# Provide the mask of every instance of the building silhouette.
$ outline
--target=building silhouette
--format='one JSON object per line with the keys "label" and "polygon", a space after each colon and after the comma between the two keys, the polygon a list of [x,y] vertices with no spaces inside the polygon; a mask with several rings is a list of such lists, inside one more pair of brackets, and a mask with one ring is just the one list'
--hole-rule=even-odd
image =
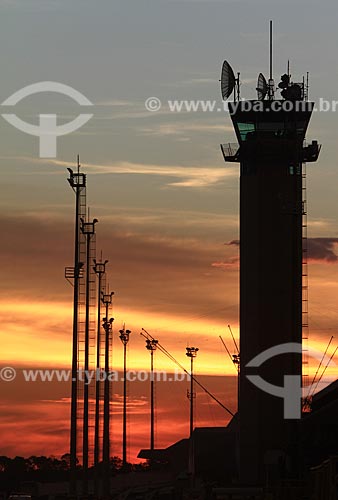
{"label": "building silhouette", "polygon": [[[238,433],[238,456],[240,484],[254,485],[287,478],[297,479],[301,475],[300,418],[284,418],[284,400],[260,389],[247,377],[254,374],[270,384],[281,387],[285,385],[285,375],[302,376],[302,356],[296,353],[288,353],[271,358],[254,369],[247,366],[250,361],[268,349],[289,343],[302,344],[302,318],[303,216],[304,212],[303,195],[304,163],[316,161],[321,149],[315,140],[308,146],[304,141],[314,104],[307,100],[307,85],[291,83],[289,75],[283,75],[279,88],[282,99],[275,99],[275,88],[271,75],[268,84],[262,74],[258,81],[258,99],[254,101],[240,101],[235,92],[235,101],[229,103],[229,110],[239,146],[223,145],[222,149],[225,161],[240,163],[240,363]],[[228,64],[223,77],[230,86],[227,91],[239,86]]]}

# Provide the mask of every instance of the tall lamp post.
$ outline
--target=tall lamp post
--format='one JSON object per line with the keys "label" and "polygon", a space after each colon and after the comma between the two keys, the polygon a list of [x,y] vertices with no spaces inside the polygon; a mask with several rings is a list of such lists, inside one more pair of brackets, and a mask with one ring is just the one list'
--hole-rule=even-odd
{"label": "tall lamp post", "polygon": [[130,330],[126,330],[124,324],[123,329],[119,330],[120,335],[119,337],[123,345],[124,355],[124,366],[123,389],[123,467],[125,468],[127,464],[127,375],[126,371],[127,353],[127,346],[131,332]]}
{"label": "tall lamp post", "polygon": [[92,222],[81,219],[81,230],[86,239],[86,290],[85,323],[84,367],[85,373],[84,395],[83,418],[83,495],[88,496],[88,462],[89,446],[88,442],[89,436],[89,383],[88,379],[89,365],[89,347],[90,341],[89,337],[90,323],[90,272],[91,246],[91,242],[95,232],[95,225],[98,221],[94,218]]}
{"label": "tall lamp post", "polygon": [[154,431],[155,418],[154,397],[154,353],[157,347],[158,342],[159,341],[151,338],[146,338],[146,349],[149,350],[151,358],[151,366],[150,386],[151,414],[150,437],[150,447],[151,455],[150,463],[153,463],[154,459],[154,448],[155,444]]}
{"label": "tall lamp post", "polygon": [[94,265],[93,269],[98,277],[98,287],[97,318],[97,338],[96,342],[97,346],[96,357],[96,385],[95,398],[96,396],[95,405],[95,425],[94,448],[94,457],[95,479],[95,494],[98,495],[98,478],[99,474],[98,467],[100,459],[100,402],[101,398],[100,389],[101,384],[99,375],[101,367],[101,300],[102,282],[105,272],[108,260],[102,261],[102,255],[101,257],[101,261],[96,261],[94,258]]}
{"label": "tall lamp post", "polygon": [[186,356],[190,358],[191,369],[190,370],[190,394],[188,390],[188,397],[190,400],[190,425],[189,448],[189,471],[191,475],[191,485],[194,486],[194,458],[193,439],[194,417],[194,399],[196,398],[196,394],[194,392],[194,386],[193,365],[193,361],[196,356],[199,349],[195,347],[186,347]]}
{"label": "tall lamp post", "polygon": [[70,493],[73,497],[77,495],[77,480],[76,476],[77,456],[77,424],[78,402],[78,330],[79,298],[79,286],[81,275],[81,270],[83,265],[80,261],[80,227],[81,201],[81,197],[86,191],[86,175],[80,172],[80,163],[78,155],[77,160],[77,173],[70,168],[68,170],[70,175],[68,181],[76,196],[75,220],[74,265],[73,269],[68,269],[68,277],[66,272],[66,278],[74,278],[73,323],[72,360],[71,408],[70,454]]}
{"label": "tall lamp post", "polygon": [[102,293],[102,302],[105,306],[106,312],[105,318],[103,320],[103,328],[105,332],[105,369],[104,392],[104,413],[103,436],[103,494],[105,498],[108,498],[110,494],[110,394],[109,379],[110,365],[109,360],[112,331],[113,318],[109,318],[109,308],[112,303],[112,298],[115,292],[107,293]]}

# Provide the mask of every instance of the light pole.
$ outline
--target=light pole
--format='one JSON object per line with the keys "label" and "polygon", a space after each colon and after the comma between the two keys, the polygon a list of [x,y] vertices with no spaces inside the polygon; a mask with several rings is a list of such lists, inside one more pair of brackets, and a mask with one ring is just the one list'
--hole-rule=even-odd
{"label": "light pole", "polygon": [[105,306],[106,312],[105,318],[103,320],[103,326],[105,333],[105,369],[104,392],[104,416],[103,439],[103,494],[105,498],[108,498],[110,494],[110,397],[109,376],[110,366],[109,359],[112,331],[113,318],[109,318],[109,307],[112,303],[113,292],[106,294],[102,294],[102,302]]}
{"label": "light pole", "polygon": [[150,386],[151,414],[150,437],[150,447],[151,455],[150,463],[153,463],[154,459],[154,426],[155,420],[154,397],[154,362],[153,358],[154,356],[154,352],[157,348],[158,340],[151,338],[146,338],[146,349],[149,350],[151,358],[150,382]]}
{"label": "light pole", "polygon": [[96,218],[91,222],[85,220],[81,218],[81,230],[86,239],[86,290],[85,323],[85,337],[84,368],[85,372],[84,395],[83,418],[83,495],[88,496],[88,458],[89,448],[88,444],[89,432],[89,381],[88,377],[89,367],[89,343],[90,315],[90,258],[91,240],[95,233],[95,224],[98,222]]}
{"label": "light pole", "polygon": [[98,477],[99,473],[98,468],[100,458],[100,389],[101,381],[100,383],[101,355],[101,302],[102,280],[105,273],[105,267],[109,260],[102,261],[102,255],[100,263],[94,259],[94,265],[93,269],[98,277],[98,287],[97,318],[97,337],[96,368],[96,389],[95,394],[96,398],[95,405],[95,426],[94,449],[95,484],[95,492],[98,496]]}
{"label": "light pole", "polygon": [[127,375],[126,371],[127,351],[127,346],[131,332],[130,330],[126,330],[124,324],[123,329],[119,330],[120,335],[120,339],[123,345],[124,353],[124,366],[123,389],[123,467],[125,468],[127,464]]}
{"label": "light pole", "polygon": [[77,455],[77,423],[78,401],[78,316],[79,294],[79,284],[81,269],[83,265],[80,261],[80,231],[79,227],[81,208],[81,195],[86,189],[86,175],[80,172],[80,164],[78,155],[77,162],[77,172],[73,172],[71,168],[68,169],[70,175],[68,181],[76,196],[75,217],[74,259],[74,265],[73,270],[69,269],[70,273],[67,277],[67,268],[66,271],[66,278],[72,278],[74,282],[73,315],[72,361],[72,373],[71,396],[71,419],[70,442],[70,493],[73,497],[77,495],[77,481],[76,477]]}
{"label": "light pole", "polygon": [[199,349],[195,347],[186,347],[186,356],[190,358],[191,369],[190,370],[190,394],[188,393],[188,397],[190,400],[190,425],[189,448],[189,471],[191,475],[191,485],[194,486],[194,456],[193,439],[194,417],[194,399],[196,398],[196,394],[194,392],[193,364],[193,361],[196,356]]}

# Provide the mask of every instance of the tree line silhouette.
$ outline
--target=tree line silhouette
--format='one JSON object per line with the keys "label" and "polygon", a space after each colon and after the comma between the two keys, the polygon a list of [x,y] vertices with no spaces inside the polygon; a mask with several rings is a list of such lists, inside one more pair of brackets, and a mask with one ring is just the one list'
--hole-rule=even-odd
{"label": "tree line silhouette", "polygon": [[[0,490],[5,491],[12,491],[20,487],[21,483],[32,482],[60,482],[69,480],[70,464],[70,454],[66,453],[59,459],[53,455],[49,456],[31,456],[28,458],[17,456],[13,459],[6,456],[0,456]],[[142,471],[147,469],[148,465],[144,463],[136,464],[127,464],[127,467],[123,467],[122,459],[114,455],[110,461],[111,475],[133,471]],[[78,464],[79,472],[83,468]],[[93,467],[88,471],[93,474]]]}

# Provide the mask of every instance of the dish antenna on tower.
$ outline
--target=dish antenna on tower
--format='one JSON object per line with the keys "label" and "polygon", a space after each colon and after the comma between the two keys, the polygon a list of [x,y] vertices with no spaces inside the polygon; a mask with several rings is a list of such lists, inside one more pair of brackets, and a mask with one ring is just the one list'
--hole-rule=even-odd
{"label": "dish antenna on tower", "polygon": [[264,100],[268,92],[269,88],[268,84],[266,80],[266,79],[262,73],[260,73],[258,77],[257,86],[256,88],[258,96],[258,100]]}
{"label": "dish antenna on tower", "polygon": [[269,71],[268,92],[268,96],[269,100],[273,100],[274,96],[275,86],[274,88],[273,71],[273,23],[271,19],[270,22],[270,31],[269,38],[270,36],[270,41],[269,46],[270,44],[269,57]]}
{"label": "dish antenna on tower", "polygon": [[223,100],[227,100],[235,88],[234,99],[235,101],[239,99],[240,94],[239,89],[239,72],[236,79],[234,72],[232,68],[229,63],[225,60],[223,63],[221,74],[221,91]]}

